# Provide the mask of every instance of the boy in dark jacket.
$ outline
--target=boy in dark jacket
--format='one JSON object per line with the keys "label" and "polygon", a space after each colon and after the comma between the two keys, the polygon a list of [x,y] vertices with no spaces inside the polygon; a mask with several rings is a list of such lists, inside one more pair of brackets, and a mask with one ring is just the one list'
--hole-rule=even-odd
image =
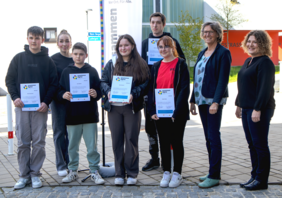
{"label": "boy in dark jacket", "polygon": [[[24,49],[25,51],[18,54],[11,61],[6,77],[6,85],[16,108],[15,107],[16,119],[16,134],[18,141],[18,161],[20,174],[20,178],[13,188],[18,189],[23,188],[32,181],[32,188],[38,188],[42,186],[40,179],[41,174],[40,171],[46,156],[45,149],[45,141],[47,130],[47,114],[48,106],[51,102],[57,88],[57,77],[55,65],[48,55],[48,48],[40,46],[44,41],[43,36],[44,32],[42,28],[35,26],[28,28],[27,35],[27,40],[30,45],[25,45]],[[32,110],[26,111],[28,105],[22,95],[21,90],[24,86],[27,90],[31,86],[38,86],[39,90],[36,90],[40,98],[40,104],[28,104],[35,107]]]}
{"label": "boy in dark jacket", "polygon": [[[91,180],[98,184],[104,184],[104,181],[98,171],[99,169],[100,155],[97,150],[97,123],[99,120],[97,101],[101,98],[100,81],[98,74],[95,68],[84,62],[87,57],[87,47],[82,43],[77,43],[73,46],[72,53],[74,64],[71,64],[63,70],[60,81],[60,89],[58,95],[59,100],[67,99],[66,108],[66,122],[69,141],[68,154],[69,152],[69,163],[68,165],[69,173],[62,181],[65,183],[71,182],[77,179],[77,172],[79,161],[79,147],[82,135],[83,136],[87,149],[87,157],[91,174]],[[71,81],[79,80],[79,78],[86,78],[86,84],[78,83],[74,85],[70,84]],[[83,89],[89,92],[87,93],[78,93]],[[89,84],[90,89],[85,88]]]}
{"label": "boy in dark jacket", "polygon": [[[156,12],[157,13],[153,13],[150,17],[150,26],[152,31],[153,32],[149,34],[149,37],[142,41],[142,49],[141,56],[147,63],[150,69],[150,71],[153,64],[151,60],[150,62],[148,57],[149,49],[149,41],[150,39],[154,39],[155,43],[163,36],[167,36],[171,37],[174,41],[176,46],[176,49],[178,53],[181,58],[185,59],[185,56],[182,50],[178,41],[174,38],[173,38],[171,34],[163,31],[166,24],[166,17],[162,13]],[[145,124],[145,129],[148,137],[149,143],[149,152],[151,156],[151,158],[142,169],[142,171],[149,171],[158,168],[160,165],[159,158],[159,154],[158,137],[154,122],[151,118],[150,114],[147,110],[147,95],[145,98],[146,103],[146,107],[144,108]],[[159,60],[155,60],[156,63]],[[161,57],[160,60],[162,59]]]}

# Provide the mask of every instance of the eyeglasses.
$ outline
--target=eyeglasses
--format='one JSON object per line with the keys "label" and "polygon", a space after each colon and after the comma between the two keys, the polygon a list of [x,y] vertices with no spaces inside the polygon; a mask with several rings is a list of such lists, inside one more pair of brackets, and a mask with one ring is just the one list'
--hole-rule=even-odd
{"label": "eyeglasses", "polygon": [[167,45],[166,46],[162,47],[164,46],[160,46],[156,47],[159,49],[157,50],[168,49],[171,47]]}
{"label": "eyeglasses", "polygon": [[202,31],[202,33],[207,35],[210,34],[210,35],[214,34],[214,31]]}

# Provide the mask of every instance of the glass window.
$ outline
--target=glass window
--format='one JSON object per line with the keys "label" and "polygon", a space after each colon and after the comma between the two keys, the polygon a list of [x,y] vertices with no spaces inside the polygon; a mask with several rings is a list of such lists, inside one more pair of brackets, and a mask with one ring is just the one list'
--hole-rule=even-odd
{"label": "glass window", "polygon": [[202,19],[203,17],[203,0],[161,0],[162,2],[162,12],[166,17],[166,19],[167,23],[171,23],[178,22],[179,20],[179,16],[182,10],[184,13],[187,9],[188,10],[190,15],[194,18],[196,18],[198,17]]}
{"label": "glass window", "polygon": [[142,28],[142,40],[146,39],[147,37],[148,39],[149,34],[152,32],[150,26],[151,25],[143,25]]}
{"label": "glass window", "polygon": [[150,15],[154,12],[153,0],[143,0],[143,20],[142,18],[143,23],[149,23],[149,19]]}

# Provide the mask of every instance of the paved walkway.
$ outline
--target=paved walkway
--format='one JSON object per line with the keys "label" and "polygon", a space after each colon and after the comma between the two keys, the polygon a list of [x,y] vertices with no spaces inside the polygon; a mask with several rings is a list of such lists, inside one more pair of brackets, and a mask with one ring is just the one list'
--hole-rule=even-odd
{"label": "paved walkway", "polygon": [[38,189],[32,189],[31,187],[27,187],[24,189],[15,191],[11,188],[2,188],[2,193],[0,190],[0,198],[5,197],[16,197],[20,198],[25,197],[31,198],[35,197],[40,198],[74,198],[78,197],[83,198],[147,198],[220,198],[275,198],[282,197],[282,189],[280,185],[271,185],[268,190],[255,191],[253,192],[247,191],[237,186],[231,186],[221,185],[210,189],[200,189],[196,186],[181,186],[175,189],[164,188],[149,186],[139,186],[135,187],[131,186],[118,187],[112,186],[91,186],[55,187],[45,187]]}
{"label": "paved walkway", "polygon": [[[221,132],[223,148],[223,154],[221,178],[221,185],[217,188],[224,193],[228,193],[232,196],[242,197],[243,193],[242,189],[238,189],[237,185],[233,186],[225,186],[237,184],[250,178],[251,167],[247,143],[246,142],[240,120],[235,117],[235,109],[234,102],[237,91],[236,83],[229,84],[230,96],[227,104],[224,108]],[[211,197],[216,196],[217,190],[196,191],[197,187],[193,187],[198,183],[198,177],[208,173],[208,158],[205,144],[205,140],[199,116],[191,116],[191,120],[187,122],[186,130],[184,139],[185,151],[185,157],[183,167],[183,173],[184,181],[180,191],[181,197],[187,197],[187,193],[200,196],[201,198],[205,194]],[[47,188],[42,188],[41,193],[49,195],[56,192],[62,192],[62,197],[72,196],[72,190],[78,186],[89,195],[93,194],[92,186],[95,192],[94,184],[88,179],[84,183],[80,181],[87,175],[87,172],[80,172],[78,181],[66,185],[61,182],[62,178],[58,176],[56,171],[53,139],[51,127],[49,126],[47,137],[46,151],[47,155],[42,170],[42,177],[43,185]],[[281,190],[281,186],[276,186],[282,184],[282,135],[281,131],[282,127],[282,112],[282,93],[276,93],[275,98],[277,102],[277,106],[274,117],[271,122],[269,137],[269,142],[271,153],[271,169],[269,181],[272,186],[278,194],[282,196]],[[134,189],[138,189],[140,196],[149,197],[157,196],[159,192],[161,197],[176,197],[175,193],[179,190],[162,190],[157,187],[162,176],[162,170],[160,168],[155,170],[147,172],[140,171],[138,179],[138,187],[110,188],[109,192],[106,192],[109,187],[102,187],[100,191],[101,196],[108,197],[109,193],[116,193],[120,196],[125,196],[125,189],[129,189],[128,193]],[[7,136],[7,132],[0,132],[0,186],[8,197],[8,192],[19,178],[19,174],[16,154],[17,149],[16,144],[16,137],[14,140],[15,144],[14,149],[15,155],[11,156],[7,156],[8,151]],[[140,170],[145,164],[149,158],[147,137],[145,132],[141,130],[139,142],[140,162]],[[106,125],[106,162],[114,162],[111,143],[110,131]],[[86,169],[88,165],[86,157],[86,148],[83,140],[80,149],[80,169]],[[0,128],[5,129],[5,106],[0,106]],[[102,149],[101,142],[101,127],[99,127],[99,138],[98,147],[101,153]],[[106,178],[106,185],[111,186],[113,185],[114,178]],[[13,194],[15,196],[19,196],[30,188]],[[0,103],[5,104],[6,98],[0,96]],[[271,193],[272,191],[264,191],[262,195],[265,197],[265,193]],[[147,185],[156,187],[148,187],[148,192],[146,192]],[[51,124],[50,116],[47,124]],[[59,188],[59,186],[69,186],[65,188]],[[154,193],[152,189],[159,190]],[[90,188],[81,186],[91,186]],[[132,196],[132,194],[127,195]]]}

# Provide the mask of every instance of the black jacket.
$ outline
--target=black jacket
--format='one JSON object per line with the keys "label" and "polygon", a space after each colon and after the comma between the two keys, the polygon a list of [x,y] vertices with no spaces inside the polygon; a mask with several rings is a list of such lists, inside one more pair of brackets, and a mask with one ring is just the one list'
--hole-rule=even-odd
{"label": "black jacket", "polygon": [[[148,64],[148,58],[147,54],[148,50],[148,39],[151,38],[160,38],[164,36],[168,36],[172,38],[175,42],[176,43],[176,47],[178,54],[181,58],[185,59],[185,56],[182,50],[178,41],[174,38],[173,38],[171,34],[166,32],[163,32],[163,35],[159,36],[160,37],[156,37],[151,33],[150,33],[148,38],[142,41],[142,47],[141,56]],[[151,70],[151,65],[149,65],[149,66]]]}
{"label": "black jacket", "polygon": [[[98,111],[97,102],[101,97],[100,84],[100,80],[97,72],[95,68],[91,67],[89,64],[85,63],[85,65],[81,68],[79,68],[73,65],[69,65],[68,67],[63,70],[60,81],[60,88],[58,94],[58,99],[67,101],[66,102],[66,124],[69,125],[75,125],[87,123],[97,123],[99,120],[99,115]],[[78,74],[80,73],[89,73],[90,83],[90,89],[95,89],[97,93],[97,97],[95,98],[94,98],[90,96],[90,101],[84,102],[71,102],[64,99],[63,100],[63,95],[66,91],[70,91],[69,74]]]}
{"label": "black jacket", "polygon": [[[188,67],[185,60],[181,58],[178,58],[178,61],[175,69],[174,86],[175,111],[174,112],[172,117],[176,119],[184,119],[188,120],[190,119],[189,114],[189,109],[188,100],[190,92],[190,79],[189,74]],[[159,70],[161,63],[162,60],[157,62],[152,66],[151,73],[151,78],[149,86],[148,99],[148,111],[152,117],[155,113],[156,115],[155,96],[155,90],[157,86],[156,82],[158,74],[158,70]]]}
{"label": "black jacket", "polygon": [[275,67],[271,59],[267,56],[261,56],[257,57],[254,57],[250,65],[248,65],[252,58],[248,58],[245,62],[238,74],[237,84],[238,88],[238,96],[237,94],[235,105],[242,108],[247,109],[254,109],[257,111],[268,109],[275,109],[274,89],[275,77]]}
{"label": "black jacket", "polygon": [[12,100],[20,98],[20,83],[39,83],[40,89],[40,98],[41,102],[43,102],[48,105],[51,103],[52,99],[56,92],[58,84],[57,74],[55,65],[51,58],[48,55],[48,48],[42,46],[40,53],[33,54],[29,49],[29,44],[24,46],[25,51],[17,54],[12,60],[8,69],[6,77],[6,85],[11,96]]}
{"label": "black jacket", "polygon": [[[229,76],[231,67],[231,63],[232,61],[230,51],[224,47],[220,44],[217,44],[217,46],[215,50],[211,56],[206,64],[205,72],[204,77],[202,88],[202,95],[207,98],[213,98],[213,102],[215,102],[219,104],[222,98],[227,97],[228,97],[228,88]],[[206,47],[204,50],[200,52],[198,56],[197,61],[194,67],[194,75],[195,77],[195,72],[196,66],[198,62],[204,54],[207,49]],[[195,103],[194,88],[193,89],[192,95],[190,101],[191,103]]]}
{"label": "black jacket", "polygon": [[[113,74],[114,69],[113,64],[111,59],[106,65],[104,68],[102,75],[101,83],[100,87],[102,92],[102,94],[105,98],[104,99],[104,107],[106,111],[110,112],[111,110],[111,104],[109,103],[108,96],[108,92],[111,91],[111,87]],[[142,84],[134,82],[133,80],[132,84],[131,93],[133,97],[132,105],[132,109],[134,113],[140,111],[143,107],[143,102],[144,102],[143,98],[147,91],[148,83],[149,83],[149,79],[142,83]]]}

